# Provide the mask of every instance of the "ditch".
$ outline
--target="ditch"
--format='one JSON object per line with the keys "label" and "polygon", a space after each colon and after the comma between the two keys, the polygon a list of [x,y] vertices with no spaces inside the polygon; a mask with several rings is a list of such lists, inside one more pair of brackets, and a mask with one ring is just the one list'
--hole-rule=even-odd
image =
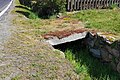
{"label": "ditch", "polygon": [[81,80],[120,80],[120,74],[112,69],[111,65],[108,63],[104,62],[99,58],[93,57],[91,53],[90,54],[88,47],[84,44],[84,40],[86,39],[83,39],[85,38],[81,39],[74,41],[62,44],[60,44],[52,47],[54,47],[54,48],[59,50],[63,52],[64,52],[66,59],[68,59],[70,62],[74,67],[74,71],[80,76]]}

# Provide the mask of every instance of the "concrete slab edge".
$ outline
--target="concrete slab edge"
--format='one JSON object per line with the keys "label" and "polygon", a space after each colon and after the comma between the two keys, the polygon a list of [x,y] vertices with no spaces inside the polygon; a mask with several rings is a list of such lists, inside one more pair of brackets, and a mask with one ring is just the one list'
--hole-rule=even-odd
{"label": "concrete slab edge", "polygon": [[76,33],[64,38],[60,39],[59,39],[56,37],[55,37],[52,39],[45,41],[54,46],[57,45],[64,43],[73,41],[85,38],[88,32],[84,31],[86,32],[80,33]]}

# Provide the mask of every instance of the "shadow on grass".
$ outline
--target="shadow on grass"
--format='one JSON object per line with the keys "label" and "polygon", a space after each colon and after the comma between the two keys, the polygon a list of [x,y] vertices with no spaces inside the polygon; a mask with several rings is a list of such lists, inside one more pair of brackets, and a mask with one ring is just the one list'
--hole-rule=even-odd
{"label": "shadow on grass", "polygon": [[[110,64],[106,63],[104,63],[100,62],[100,59],[98,59],[92,56],[89,52],[86,46],[85,47],[83,43],[82,45],[82,40],[77,40],[79,41],[70,42],[72,43],[67,43],[55,46],[53,47],[60,50],[66,53],[64,54],[67,55],[67,53],[66,51],[70,51],[68,52],[70,53],[75,56],[71,59],[76,59],[74,60],[78,63],[76,64],[79,65],[79,68],[77,68],[76,73],[81,74],[79,73],[84,74],[88,74],[91,80],[120,80],[120,74],[116,72],[111,68]],[[85,66],[84,68],[80,68],[83,66]],[[88,77],[86,76],[82,75],[85,77]],[[70,54],[68,55],[69,57],[70,55]],[[87,80],[89,80],[88,78]],[[84,73],[85,72],[87,73]]]}
{"label": "shadow on grass", "polygon": [[19,9],[24,9],[22,10],[17,10],[16,12],[21,14],[28,18],[29,18],[29,15],[32,14],[32,16],[35,16],[42,19],[49,19],[51,15],[45,16],[39,15],[39,16],[36,14],[31,10],[26,7],[22,6],[14,6]]}
{"label": "shadow on grass", "polygon": [[[20,14],[24,15],[26,17],[29,18],[30,12],[32,11],[26,7],[23,6],[15,6],[16,8],[20,9],[20,10],[17,10],[15,12],[19,13]],[[22,9],[22,10],[21,10]]]}
{"label": "shadow on grass", "polygon": [[28,19],[30,14],[30,13],[22,11],[16,11],[16,12],[21,14],[27,17]]}
{"label": "shadow on grass", "polygon": [[32,11],[26,7],[22,6],[14,6],[17,8],[20,8],[30,11]]}

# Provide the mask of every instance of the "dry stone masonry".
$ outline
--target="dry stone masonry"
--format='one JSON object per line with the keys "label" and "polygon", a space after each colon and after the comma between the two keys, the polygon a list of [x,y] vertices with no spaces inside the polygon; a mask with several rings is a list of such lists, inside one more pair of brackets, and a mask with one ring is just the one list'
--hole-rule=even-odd
{"label": "dry stone masonry", "polygon": [[87,40],[87,44],[89,48],[89,50],[92,54],[94,56],[102,59],[103,61],[108,62],[112,65],[113,69],[119,72],[120,74],[120,41],[118,40],[114,40],[116,39],[112,36],[106,37],[109,35],[101,35],[101,33],[97,33],[96,35],[92,35],[91,33],[88,33],[86,40]]}
{"label": "dry stone masonry", "polygon": [[88,31],[84,29],[78,29],[76,30],[69,30],[61,31],[51,32],[47,34],[46,34],[42,36],[46,39],[46,43],[47,42],[54,46],[55,45],[57,45],[73,41],[81,39],[83,39],[83,43],[87,46],[90,53],[95,57],[102,59],[102,61],[107,62],[111,64],[114,70],[118,71],[120,74],[120,41],[116,38],[118,37],[110,33],[98,32],[88,30]]}

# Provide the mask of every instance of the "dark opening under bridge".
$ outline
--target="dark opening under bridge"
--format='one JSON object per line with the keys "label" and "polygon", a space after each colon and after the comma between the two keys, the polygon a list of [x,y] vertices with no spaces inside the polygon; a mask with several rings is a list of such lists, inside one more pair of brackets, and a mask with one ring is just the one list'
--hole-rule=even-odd
{"label": "dark opening under bridge", "polygon": [[96,9],[107,8],[113,5],[116,6],[120,7],[120,0],[67,0],[67,9],[68,11],[79,10],[92,9]]}

